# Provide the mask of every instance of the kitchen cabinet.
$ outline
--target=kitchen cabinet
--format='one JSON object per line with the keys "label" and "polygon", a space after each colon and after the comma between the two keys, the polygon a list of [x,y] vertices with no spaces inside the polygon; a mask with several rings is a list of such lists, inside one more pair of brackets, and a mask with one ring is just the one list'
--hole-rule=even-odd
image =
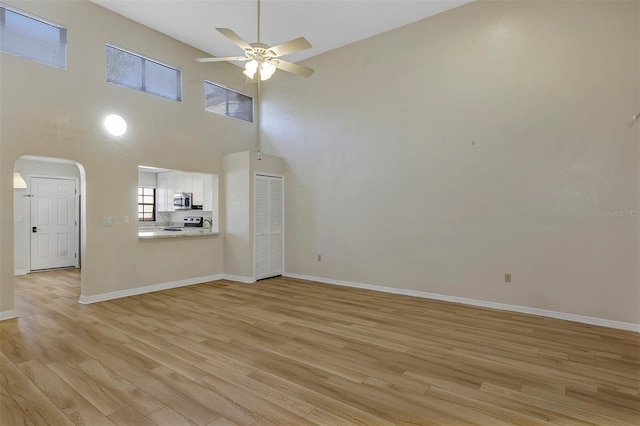
{"label": "kitchen cabinet", "polygon": [[197,206],[202,206],[203,211],[213,211],[213,175],[200,173],[192,173],[192,184],[193,198],[192,205]]}
{"label": "kitchen cabinet", "polygon": [[213,195],[214,191],[213,184],[213,175],[209,174],[202,174],[203,182],[203,211],[214,211],[214,204]]}
{"label": "kitchen cabinet", "polygon": [[163,172],[157,174],[157,191],[156,195],[157,201],[157,208],[159,212],[171,212],[175,211],[173,204],[173,196],[176,191],[176,172]]}
{"label": "kitchen cabinet", "polygon": [[157,174],[157,190],[156,194],[157,200],[157,211],[162,212],[171,212],[175,211],[173,204],[173,197],[175,193],[184,192],[193,193],[192,205],[202,206],[203,211],[213,211],[214,204],[213,189],[213,175],[201,173],[193,173],[178,171],[162,172]]}
{"label": "kitchen cabinet", "polygon": [[179,171],[174,173],[175,177],[176,192],[193,193],[193,182],[192,177],[193,173]]}
{"label": "kitchen cabinet", "polygon": [[204,174],[198,173],[191,173],[192,187],[192,192],[193,194],[192,205],[197,206],[203,206],[204,202]]}

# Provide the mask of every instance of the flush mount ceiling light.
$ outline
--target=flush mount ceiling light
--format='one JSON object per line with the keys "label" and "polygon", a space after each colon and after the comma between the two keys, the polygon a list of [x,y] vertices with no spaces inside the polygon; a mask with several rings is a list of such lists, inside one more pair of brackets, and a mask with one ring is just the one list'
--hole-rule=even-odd
{"label": "flush mount ceiling light", "polygon": [[112,114],[107,116],[104,120],[104,126],[108,133],[114,136],[123,136],[127,129],[127,125],[125,120],[121,116],[114,114]]}
{"label": "flush mount ceiling light", "polygon": [[199,58],[195,61],[202,62],[235,61],[248,61],[245,67],[244,75],[253,80],[257,72],[260,81],[267,80],[274,74],[277,69],[305,77],[309,77],[315,70],[276,58],[313,47],[306,39],[302,37],[271,47],[260,42],[260,0],[257,0],[257,42],[249,44],[230,29],[226,28],[217,28],[215,29],[239,47],[244,50],[245,56]]}
{"label": "flush mount ceiling light", "polygon": [[26,189],[27,187],[26,181],[24,179],[19,172],[14,172],[13,175],[13,188],[16,189]]}

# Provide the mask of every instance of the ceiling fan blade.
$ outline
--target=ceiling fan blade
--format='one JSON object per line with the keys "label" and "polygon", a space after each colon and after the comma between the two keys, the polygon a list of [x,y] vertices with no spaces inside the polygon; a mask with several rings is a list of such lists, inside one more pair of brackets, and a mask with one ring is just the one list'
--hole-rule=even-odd
{"label": "ceiling fan blade", "polygon": [[270,48],[269,50],[273,51],[276,57],[282,56],[299,51],[307,49],[313,46],[303,37],[299,37],[299,38],[292,40],[286,42],[276,46]]}
{"label": "ceiling fan blade", "polygon": [[249,59],[248,57],[244,56],[234,56],[232,57],[221,57],[199,58],[195,58],[196,63],[197,62],[212,62],[231,61],[245,61]]}
{"label": "ceiling fan blade", "polygon": [[277,68],[282,70],[288,72],[305,77],[309,77],[314,71],[313,69],[301,66],[297,64],[283,60],[278,59],[273,61]]}
{"label": "ceiling fan blade", "polygon": [[235,44],[244,50],[253,50],[252,46],[244,40],[233,31],[227,28],[217,28],[215,29]]}

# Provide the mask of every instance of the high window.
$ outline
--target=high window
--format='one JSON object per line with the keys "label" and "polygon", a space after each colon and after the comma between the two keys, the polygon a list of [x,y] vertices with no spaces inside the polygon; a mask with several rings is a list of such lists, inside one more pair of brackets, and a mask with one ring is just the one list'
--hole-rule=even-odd
{"label": "high window", "polygon": [[3,6],[0,6],[0,51],[18,56],[38,62],[60,69],[66,69],[67,31],[64,27]]}
{"label": "high window", "polygon": [[207,111],[236,118],[250,122],[253,122],[253,98],[211,82],[205,80],[205,108]]}
{"label": "high window", "polygon": [[181,71],[177,69],[159,62],[107,44],[106,49],[106,81],[133,89],[150,93],[176,101],[182,101],[181,84]]}
{"label": "high window", "polygon": [[138,187],[138,221],[156,221],[155,208],[155,204],[156,192],[155,188],[143,187]]}

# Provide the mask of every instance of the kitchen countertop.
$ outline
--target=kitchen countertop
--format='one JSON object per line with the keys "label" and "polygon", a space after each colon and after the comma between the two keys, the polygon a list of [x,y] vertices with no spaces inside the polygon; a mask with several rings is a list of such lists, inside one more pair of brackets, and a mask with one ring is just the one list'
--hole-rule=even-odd
{"label": "kitchen countertop", "polygon": [[179,228],[181,231],[168,231],[164,230],[164,227],[140,227],[138,233],[138,239],[178,238],[181,237],[195,237],[219,235],[219,232],[215,232],[209,228],[199,228],[195,227],[191,228]]}

